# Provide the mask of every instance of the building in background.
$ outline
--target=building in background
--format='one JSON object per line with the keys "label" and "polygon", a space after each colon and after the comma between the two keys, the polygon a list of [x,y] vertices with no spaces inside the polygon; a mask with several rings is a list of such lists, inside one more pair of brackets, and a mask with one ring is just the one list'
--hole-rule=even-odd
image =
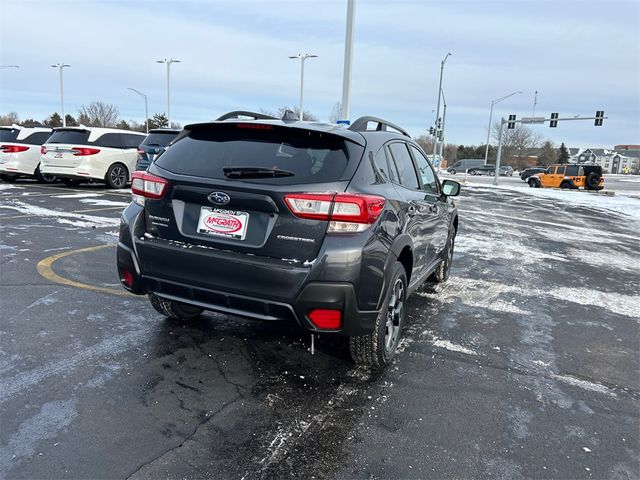
{"label": "building in background", "polygon": [[[599,165],[603,168],[604,173],[618,174],[625,173],[636,173],[640,172],[640,146],[630,145],[621,147],[639,147],[634,150],[620,149],[622,152],[618,151],[620,146],[616,146],[616,150],[611,150],[600,148],[584,148],[586,149],[570,148],[569,150],[571,161],[577,163],[589,163]],[[636,156],[633,155],[637,152]]]}

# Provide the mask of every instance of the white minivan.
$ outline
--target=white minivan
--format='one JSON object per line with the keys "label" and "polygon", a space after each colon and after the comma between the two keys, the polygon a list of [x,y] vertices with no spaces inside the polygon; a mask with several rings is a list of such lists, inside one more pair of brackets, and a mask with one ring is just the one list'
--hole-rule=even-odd
{"label": "white minivan", "polygon": [[131,174],[135,169],[137,157],[137,148],[145,138],[145,134],[127,130],[81,126],[77,127],[56,128],[41,150],[41,172],[59,177],[68,185],[73,185],[87,181],[100,181],[105,182],[108,188],[124,188],[131,178]]}
{"label": "white minivan", "polygon": [[8,183],[12,182],[21,177],[35,177],[39,182],[50,183],[56,181],[55,177],[43,174],[40,169],[40,161],[41,146],[51,135],[52,129],[44,127],[25,127],[17,125],[0,127],[0,179]]}

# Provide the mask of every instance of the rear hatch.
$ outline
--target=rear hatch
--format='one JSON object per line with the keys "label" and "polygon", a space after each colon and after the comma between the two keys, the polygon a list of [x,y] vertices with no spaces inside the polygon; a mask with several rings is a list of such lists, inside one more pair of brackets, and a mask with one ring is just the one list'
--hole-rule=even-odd
{"label": "rear hatch", "polygon": [[88,140],[91,131],[75,128],[70,129],[56,129],[43,146],[43,151],[42,160],[45,165],[49,166],[71,168],[78,167],[84,158],[81,154],[82,150],[74,147],[83,147],[89,145]]}
{"label": "rear hatch", "polygon": [[[207,272],[207,280],[215,284],[219,276],[221,281],[230,276],[224,267],[236,268],[233,263],[220,262],[219,258],[224,257],[232,262],[265,263],[277,268],[281,263],[300,267],[315,259],[324,239],[328,222],[296,217],[285,204],[285,194],[305,192],[344,192],[362,156],[363,147],[341,136],[321,131],[272,124],[226,122],[191,126],[149,167],[149,174],[166,179],[168,184],[163,197],[156,200],[145,198],[146,241],[140,242],[139,249],[154,248],[156,255],[140,256],[146,270],[181,278],[199,276],[198,270]],[[158,258],[158,244],[173,247],[174,254]],[[196,265],[191,264],[196,253],[203,254]],[[178,263],[174,262],[177,255],[184,259]],[[219,259],[209,264],[209,259],[215,256]],[[173,265],[162,273],[163,265]],[[183,257],[185,250],[192,253]],[[250,284],[255,278],[246,278]],[[237,270],[244,268],[237,263]]]}
{"label": "rear hatch", "polygon": [[18,128],[4,127],[0,129],[0,165],[8,162],[11,160],[13,152],[13,147],[20,131]]}
{"label": "rear hatch", "polygon": [[162,153],[167,145],[177,136],[178,132],[172,131],[168,131],[164,132],[160,131],[151,131],[138,148],[138,155],[136,167],[136,170],[146,170],[150,164],[154,161],[157,156]]}

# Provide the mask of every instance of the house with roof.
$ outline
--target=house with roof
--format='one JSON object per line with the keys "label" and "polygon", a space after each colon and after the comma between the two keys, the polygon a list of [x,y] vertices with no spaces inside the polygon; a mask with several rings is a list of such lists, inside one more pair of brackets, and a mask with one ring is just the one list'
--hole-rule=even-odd
{"label": "house with roof", "polygon": [[634,173],[640,171],[640,159],[635,157],[622,154],[614,150],[610,150],[602,148],[592,148],[580,149],[570,148],[569,151],[571,161],[577,163],[589,163],[599,165],[602,167],[604,173],[610,173],[614,174],[621,173]]}

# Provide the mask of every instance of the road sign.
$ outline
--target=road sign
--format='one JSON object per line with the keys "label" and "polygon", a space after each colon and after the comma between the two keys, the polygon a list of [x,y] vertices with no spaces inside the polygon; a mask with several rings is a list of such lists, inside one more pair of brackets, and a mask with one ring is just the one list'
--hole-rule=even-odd
{"label": "road sign", "polygon": [[522,117],[521,122],[521,123],[526,124],[543,124],[545,120],[545,117]]}

